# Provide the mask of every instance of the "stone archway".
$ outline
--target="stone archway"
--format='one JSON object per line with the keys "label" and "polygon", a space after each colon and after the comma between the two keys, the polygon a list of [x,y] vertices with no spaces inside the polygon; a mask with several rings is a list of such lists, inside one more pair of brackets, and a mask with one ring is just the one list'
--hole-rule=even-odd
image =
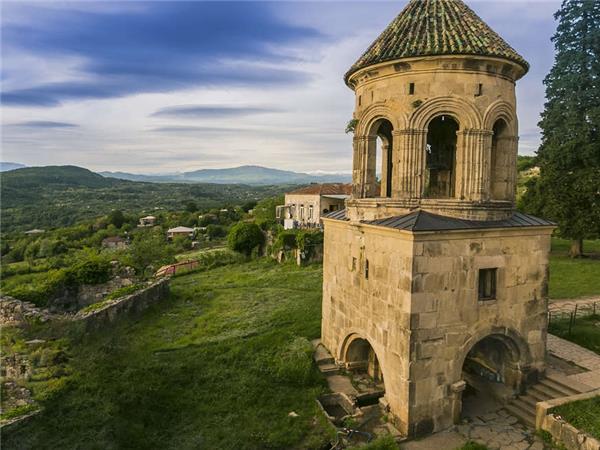
{"label": "stone archway", "polygon": [[362,338],[358,335],[350,335],[346,340],[342,353],[342,360],[346,368],[351,371],[360,373],[361,372],[368,374],[377,383],[384,383],[383,371],[379,360],[373,348],[367,339]]}
{"label": "stone archway", "polygon": [[522,343],[506,334],[499,334],[491,333],[477,340],[469,347],[464,356],[461,368],[461,377],[463,381],[460,391],[459,403],[455,409],[455,421],[459,420],[462,415],[470,415],[473,411],[473,404],[477,409],[484,408],[491,403],[500,405],[505,403],[521,391],[527,365],[527,356]]}

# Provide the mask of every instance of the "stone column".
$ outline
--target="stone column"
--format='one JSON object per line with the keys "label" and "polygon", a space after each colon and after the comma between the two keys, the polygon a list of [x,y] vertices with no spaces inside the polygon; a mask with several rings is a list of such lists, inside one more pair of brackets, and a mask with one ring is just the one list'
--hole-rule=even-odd
{"label": "stone column", "polygon": [[381,157],[382,167],[380,168],[381,172],[381,187],[380,192],[375,196],[387,197],[388,185],[393,181],[390,179],[388,179],[388,164],[392,162],[390,160],[389,149],[389,145],[384,139],[382,146],[382,152]]}
{"label": "stone column", "polygon": [[353,141],[353,157],[352,180],[352,196],[355,198],[363,198],[363,179],[362,171],[363,161],[364,147],[363,143],[364,139],[358,136],[354,136]]}
{"label": "stone column", "polygon": [[489,199],[489,173],[491,150],[491,140],[492,132],[488,130],[476,129],[469,129],[457,132],[456,176],[456,182],[455,197],[473,201],[483,201]]}
{"label": "stone column", "polygon": [[376,154],[377,150],[376,145],[377,136],[366,136],[364,139],[364,144],[365,148],[363,169],[364,177],[364,197],[370,198],[379,196],[377,190],[376,167]]}
{"label": "stone column", "polygon": [[410,198],[417,198],[422,197],[426,156],[425,151],[427,130],[413,129],[402,130],[394,131],[394,141],[399,143],[396,152],[398,156],[397,173],[398,180],[397,191],[399,197]]}

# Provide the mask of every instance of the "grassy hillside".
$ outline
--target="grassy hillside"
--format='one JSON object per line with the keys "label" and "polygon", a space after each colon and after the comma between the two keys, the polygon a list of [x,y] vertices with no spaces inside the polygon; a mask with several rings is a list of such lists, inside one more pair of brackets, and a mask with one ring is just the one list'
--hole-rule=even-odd
{"label": "grassy hillside", "polygon": [[[41,401],[46,410],[28,426],[16,434],[3,437],[3,449],[55,448],[150,449],[268,449],[319,448],[328,438],[328,431],[316,408],[315,398],[325,389],[325,382],[312,362],[309,340],[320,336],[321,265],[302,268],[262,260],[175,278],[172,283],[172,299],[149,311],[139,320],[126,321],[116,328],[70,348],[72,374],[63,388]],[[293,410],[299,417],[289,417]]]}
{"label": "grassy hillside", "polygon": [[287,188],[283,186],[259,186],[208,184],[160,184],[120,180],[103,177],[88,170],[72,166],[53,166],[55,167],[25,168],[3,173],[1,177],[2,218],[3,232],[36,228],[45,228],[71,225],[83,219],[97,217],[107,213],[114,209],[121,209],[132,213],[151,212],[157,209],[175,210],[183,208],[186,202],[192,200],[201,208],[221,206],[226,203],[234,204],[279,194]]}

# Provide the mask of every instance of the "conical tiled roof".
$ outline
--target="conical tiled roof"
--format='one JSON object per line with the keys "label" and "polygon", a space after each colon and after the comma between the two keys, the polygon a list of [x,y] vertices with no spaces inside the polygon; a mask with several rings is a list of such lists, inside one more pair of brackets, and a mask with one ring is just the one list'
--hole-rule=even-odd
{"label": "conical tiled roof", "polygon": [[411,0],[401,13],[397,16],[350,69],[344,77],[347,83],[349,77],[358,70],[375,64],[408,57],[439,55],[471,55],[500,57],[518,63],[527,71],[529,66],[525,59],[520,55],[495,32],[472,10],[462,0]]}

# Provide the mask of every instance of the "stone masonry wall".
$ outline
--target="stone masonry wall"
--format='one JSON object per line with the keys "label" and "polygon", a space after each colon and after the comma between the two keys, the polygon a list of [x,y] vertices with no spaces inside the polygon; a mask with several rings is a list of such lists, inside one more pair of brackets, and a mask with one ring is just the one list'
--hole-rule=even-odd
{"label": "stone masonry wall", "polygon": [[[523,382],[533,381],[544,368],[546,325],[546,295],[548,256],[551,229],[512,229],[459,232],[414,233],[360,224],[325,219],[324,267],[322,341],[339,362],[345,362],[347,343],[354,335],[368,340],[379,360],[385,384],[386,398],[392,417],[401,431],[411,435],[440,430],[451,426],[461,406],[461,392],[464,387],[462,368],[467,353],[481,339],[493,335],[510,347],[518,361],[516,388]],[[478,275],[481,268],[497,268],[497,299],[492,301],[478,302]],[[368,279],[365,272],[367,259],[369,263]]]}
{"label": "stone masonry wall", "polygon": [[80,320],[85,322],[88,329],[98,329],[106,325],[115,321],[122,316],[133,315],[137,314],[146,309],[152,304],[167,298],[169,294],[169,278],[163,278],[145,288],[130,295],[122,297],[109,301],[99,309],[86,312],[82,311],[75,316],[75,320]]}
{"label": "stone masonry wall", "polygon": [[[410,300],[412,257],[412,237],[391,232],[385,229],[375,230],[371,227],[366,234],[362,228],[347,223],[327,220],[325,228],[322,341],[338,361],[344,362],[349,341],[356,336],[368,340],[376,355],[383,373],[386,389],[386,398],[391,408],[405,425],[408,421],[409,358],[410,334]],[[365,274],[367,259],[369,265],[368,280]]]}

